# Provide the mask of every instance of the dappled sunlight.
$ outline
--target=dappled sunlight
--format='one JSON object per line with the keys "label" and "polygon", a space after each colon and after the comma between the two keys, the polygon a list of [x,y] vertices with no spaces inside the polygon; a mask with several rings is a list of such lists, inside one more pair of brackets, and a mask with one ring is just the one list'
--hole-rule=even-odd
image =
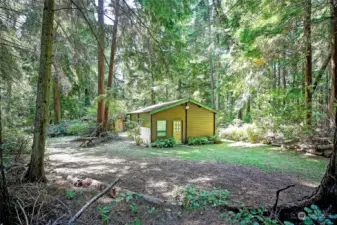
{"label": "dappled sunlight", "polygon": [[318,182],[314,182],[300,181],[300,184],[308,187],[316,188],[320,183]]}
{"label": "dappled sunlight", "polygon": [[[191,185],[210,189],[214,187],[230,190],[233,198],[246,201],[248,205],[254,205],[262,201],[272,204],[274,200],[264,197],[261,201],[261,195],[274,196],[276,191],[280,187],[294,183],[298,184],[296,192],[287,194],[289,200],[296,197],[293,195],[300,195],[311,192],[316,183],[299,180],[294,176],[268,173],[263,171],[274,171],[278,164],[282,163],[282,169],[292,170],[294,168],[302,173],[306,173],[306,168],[302,168],[300,163],[307,162],[297,157],[297,161],[280,160],[278,152],[272,152],[259,148],[241,154],[237,147],[230,147],[226,145],[180,146],[170,149],[144,148],[119,141],[115,141],[102,146],[91,148],[78,148],[68,141],[70,145],[66,147],[67,142],[60,144],[56,142],[47,149],[48,154],[47,169],[56,179],[65,178],[69,175],[86,178],[86,177],[109,183],[118,177],[122,180],[119,185],[123,189],[146,194],[165,199],[171,199],[181,188]],[[67,183],[58,182],[63,186]]]}
{"label": "dappled sunlight", "polygon": [[249,148],[258,147],[267,146],[264,144],[260,143],[254,144],[247,142],[234,142],[227,145],[230,147],[247,147]]}
{"label": "dappled sunlight", "polygon": [[198,177],[200,178],[190,179],[187,181],[190,183],[198,183],[196,184],[200,183],[203,183],[208,182],[212,180],[213,180],[213,178],[207,177]]}

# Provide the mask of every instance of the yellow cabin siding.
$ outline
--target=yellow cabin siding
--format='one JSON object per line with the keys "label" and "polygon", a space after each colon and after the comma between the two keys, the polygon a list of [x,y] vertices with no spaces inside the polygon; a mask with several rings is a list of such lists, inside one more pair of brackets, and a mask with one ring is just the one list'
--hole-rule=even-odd
{"label": "yellow cabin siding", "polygon": [[136,114],[131,114],[131,121],[135,121],[136,123],[138,116],[137,114]]}
{"label": "yellow cabin siding", "polygon": [[187,135],[188,137],[192,137],[209,136],[214,135],[214,113],[210,111],[198,106],[194,104],[189,104],[189,108],[187,111]]}
{"label": "yellow cabin siding", "polygon": [[[152,126],[151,130],[152,134],[152,141],[159,139],[171,138],[173,135],[173,121],[176,120],[182,120],[182,125],[183,129],[182,133],[183,141],[185,141],[185,104],[177,106],[176,106],[172,108],[156,113],[152,115]],[[157,121],[160,120],[166,120],[167,124],[167,136],[165,137],[157,137]]]}
{"label": "yellow cabin siding", "polygon": [[144,127],[150,128],[150,113],[140,113],[139,116],[139,118],[142,122],[141,126]]}

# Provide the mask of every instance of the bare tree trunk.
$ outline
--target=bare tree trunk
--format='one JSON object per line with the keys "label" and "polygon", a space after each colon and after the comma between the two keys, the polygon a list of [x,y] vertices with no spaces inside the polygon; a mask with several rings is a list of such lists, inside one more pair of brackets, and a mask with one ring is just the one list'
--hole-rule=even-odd
{"label": "bare tree trunk", "polygon": [[29,166],[24,178],[25,180],[35,182],[35,181],[42,182],[46,180],[44,169],[44,154],[45,148],[46,134],[49,118],[50,89],[51,70],[52,60],[53,31],[54,11],[54,0],[44,0],[43,18],[41,38],[40,64],[38,81],[35,118],[34,125],[34,134],[32,150]]}
{"label": "bare tree trunk", "polygon": [[151,95],[151,102],[152,104],[156,104],[155,97],[155,91],[153,87],[152,86]]}
{"label": "bare tree trunk", "polygon": [[0,90],[0,200],[0,224],[9,224],[10,222],[10,198],[7,187],[3,163],[3,141],[2,120],[2,97],[1,88]]}
{"label": "bare tree trunk", "polygon": [[209,24],[208,22],[209,32],[209,45],[210,43],[209,50],[209,64],[210,74],[210,78],[211,94],[212,108],[215,108],[215,101],[214,88],[214,84],[213,67],[213,49],[212,44],[213,46],[212,39],[212,31],[211,27],[212,9],[210,5],[208,7],[208,16]]}
{"label": "bare tree trunk", "polygon": [[304,24],[305,48],[305,57],[306,61],[305,78],[305,92],[306,112],[306,123],[309,127],[311,125],[312,113],[312,57],[311,36],[311,0],[307,0],[305,1],[304,12]]}
{"label": "bare tree trunk", "polygon": [[237,117],[238,119],[242,120],[243,119],[242,110],[243,110],[242,107],[238,110]]}
{"label": "bare tree trunk", "polygon": [[313,85],[312,92],[313,95],[318,86],[318,84],[324,73],[331,59],[331,54],[329,54],[327,58],[326,58],[318,72],[317,77]]}
{"label": "bare tree trunk", "polygon": [[280,88],[281,86],[281,73],[280,62],[278,62],[277,65],[277,88]]}
{"label": "bare tree trunk", "polygon": [[220,83],[221,73],[221,69],[220,56],[218,52],[218,67],[217,80],[216,91],[217,89],[216,98],[216,110],[219,110],[220,108]]}
{"label": "bare tree trunk", "polygon": [[330,0],[332,16],[331,25],[332,28],[331,33],[332,38],[331,43],[331,49],[332,55],[331,64],[332,68],[331,79],[332,80],[331,85],[331,96],[329,108],[330,121],[331,120],[333,121],[337,119],[334,115],[336,101],[337,97],[336,98],[337,86],[337,77],[336,79],[337,73],[337,1],[335,0]]}
{"label": "bare tree trunk", "polygon": [[56,72],[54,76],[53,77],[53,91],[54,115],[54,123],[58,125],[61,120],[61,116],[60,101],[60,95],[59,84],[58,79],[59,81],[59,75],[58,70],[56,65],[54,65],[55,71]]}
{"label": "bare tree trunk", "polygon": [[[119,0],[117,0],[115,4],[115,19],[113,29],[113,33],[111,49],[110,62],[109,66],[108,81],[108,91],[110,88],[110,91],[114,91],[115,90],[111,90],[113,82],[113,76],[114,70],[115,58],[117,46],[117,31],[118,27],[119,11]],[[109,99],[108,99],[105,106],[104,117],[104,121],[103,126],[104,130],[107,130],[108,129],[109,109]],[[115,97],[115,94],[112,94],[114,95],[110,97]]]}
{"label": "bare tree trunk", "polygon": [[182,87],[181,79],[179,79],[178,82],[178,89],[177,87],[178,95],[178,99],[181,99],[182,97],[182,89],[181,91]]}
{"label": "bare tree trunk", "polygon": [[[98,43],[98,94],[99,96],[104,94],[104,34],[104,1],[102,0],[98,0],[98,24],[99,28]],[[97,112],[97,124],[101,124],[103,122],[104,116],[104,103],[101,99],[101,101],[98,101]]]}

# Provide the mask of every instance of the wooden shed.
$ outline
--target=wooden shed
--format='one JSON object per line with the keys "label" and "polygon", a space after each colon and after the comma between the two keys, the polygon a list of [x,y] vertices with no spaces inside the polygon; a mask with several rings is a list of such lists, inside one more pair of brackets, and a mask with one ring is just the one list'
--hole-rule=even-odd
{"label": "wooden shed", "polygon": [[129,113],[129,119],[141,123],[141,137],[146,144],[150,143],[158,139],[164,139],[174,137],[178,143],[186,143],[189,137],[211,136],[215,134],[215,116],[216,112],[215,110],[200,103],[192,99],[181,99],[178,100],[152,105]]}

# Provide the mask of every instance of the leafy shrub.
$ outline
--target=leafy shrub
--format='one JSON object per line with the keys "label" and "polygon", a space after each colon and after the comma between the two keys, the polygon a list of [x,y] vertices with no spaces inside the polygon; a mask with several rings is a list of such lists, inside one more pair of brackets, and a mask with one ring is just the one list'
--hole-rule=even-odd
{"label": "leafy shrub", "polygon": [[49,126],[47,132],[48,136],[53,137],[61,136],[76,135],[86,135],[92,133],[96,127],[95,122],[90,120],[82,119],[84,120],[79,120],[63,121],[62,123]]}
{"label": "leafy shrub", "polygon": [[143,143],[143,141],[140,136],[140,124],[137,122],[133,121],[129,121],[125,123],[125,124],[127,128],[127,134],[129,137],[134,139],[137,146]]}
{"label": "leafy shrub", "polygon": [[176,141],[174,137],[166,139],[159,139],[154,142],[152,146],[155,147],[161,148],[165,148],[174,147],[176,145]]}
{"label": "leafy shrub", "polygon": [[191,137],[189,138],[188,139],[188,144],[191,145],[199,145],[208,144],[209,142],[208,138],[206,137]]}
{"label": "leafy shrub", "polygon": [[249,141],[254,144],[262,140],[263,138],[261,132],[257,127],[253,125],[254,126],[247,126],[246,131]]}
{"label": "leafy shrub", "polygon": [[209,141],[209,143],[214,144],[216,144],[221,143],[221,139],[220,139],[219,135],[215,135],[208,137]]}
{"label": "leafy shrub", "polygon": [[251,143],[255,143],[259,142],[263,140],[263,130],[259,128],[254,124],[245,124],[239,127],[235,125],[231,125],[228,127],[224,129],[220,129],[220,134],[221,138],[223,138],[235,141],[250,141]]}
{"label": "leafy shrub", "polygon": [[[231,211],[221,214],[220,217],[230,224],[262,224],[269,225],[273,224],[278,225],[284,224],[285,225],[295,225],[291,222],[285,221],[282,223],[278,220],[270,218],[270,216],[266,216],[266,212],[265,208],[261,205],[256,211],[256,209],[248,210],[243,204],[237,213]],[[304,213],[303,224],[306,225],[322,224],[331,225],[335,224],[337,219],[337,215],[327,215],[323,214],[321,210],[315,205],[311,205],[311,208],[304,208],[305,214]]]}
{"label": "leafy shrub", "polygon": [[305,225],[320,224],[324,224],[331,225],[336,223],[337,221],[337,214],[335,215],[326,215],[320,210],[318,206],[312,204],[310,208],[304,208],[304,211],[308,214],[304,219],[304,223]]}
{"label": "leafy shrub", "polygon": [[75,123],[71,124],[68,126],[66,131],[68,135],[79,135],[83,134],[88,133],[89,127],[90,126],[86,123],[79,122],[81,123]]}
{"label": "leafy shrub", "polygon": [[185,210],[200,209],[204,209],[207,207],[205,206],[210,206],[215,207],[225,205],[227,204],[227,199],[231,193],[227,190],[218,189],[214,188],[213,190],[209,191],[203,191],[196,187],[190,186],[189,186],[185,188],[184,193],[184,202],[183,207]]}

